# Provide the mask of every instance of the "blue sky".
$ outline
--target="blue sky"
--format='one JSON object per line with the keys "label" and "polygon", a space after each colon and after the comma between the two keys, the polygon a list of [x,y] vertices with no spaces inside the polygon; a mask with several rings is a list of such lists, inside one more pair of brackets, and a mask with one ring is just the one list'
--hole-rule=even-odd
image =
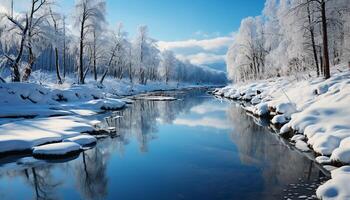
{"label": "blue sky", "polygon": [[[188,60],[195,64],[206,65],[223,70],[225,69],[225,55],[228,48],[232,43],[234,39],[234,33],[238,30],[241,20],[246,17],[260,15],[264,5],[265,0],[106,0],[107,4],[107,20],[110,26],[114,26],[119,22],[123,22],[125,30],[133,37],[139,25],[147,25],[149,28],[150,36],[159,41],[159,48],[173,50],[180,59],[184,60]],[[75,0],[56,0],[63,10],[67,15],[73,11]],[[16,10],[22,10],[28,2],[28,0],[14,0]],[[0,0],[4,5],[11,0]]]}
{"label": "blue sky", "polygon": [[[226,35],[238,29],[241,19],[248,16],[255,16],[260,14],[264,4],[264,0],[107,0],[107,19],[111,26],[122,20],[127,31],[133,35],[138,25],[149,25],[150,35],[159,40],[171,41],[178,40],[185,40],[191,38],[210,37],[214,37],[222,35]],[[74,0],[62,0],[63,7],[68,9],[74,5]]]}
{"label": "blue sky", "polygon": [[139,24],[144,24],[148,25],[152,36],[160,40],[183,40],[194,37],[200,37],[195,34],[201,32],[209,36],[226,35],[238,28],[242,18],[249,16],[255,16],[260,14],[264,4],[264,0],[107,0],[108,21],[112,24],[118,21],[122,21],[128,32],[133,33],[136,28]]}

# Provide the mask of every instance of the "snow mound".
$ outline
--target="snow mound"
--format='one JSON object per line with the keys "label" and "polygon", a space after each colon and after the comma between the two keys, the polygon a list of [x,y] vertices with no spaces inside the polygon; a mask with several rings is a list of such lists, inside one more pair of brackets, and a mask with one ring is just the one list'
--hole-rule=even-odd
{"label": "snow mound", "polygon": [[261,100],[259,96],[256,96],[252,98],[251,103],[254,105],[261,103]]}
{"label": "snow mound", "polygon": [[308,147],[307,143],[301,140],[297,140],[295,146],[296,148],[302,151],[307,152],[305,151],[310,151],[309,147]]}
{"label": "snow mound", "polygon": [[292,129],[289,125],[288,122],[287,124],[283,125],[280,130],[280,133],[278,134],[282,134],[281,135],[289,132],[293,130]]}
{"label": "snow mound", "polygon": [[40,118],[27,120],[16,121],[6,124],[0,125],[0,153],[15,151],[21,151],[30,149],[35,146],[41,145],[46,143],[57,142],[69,137],[73,137],[79,135],[83,132],[91,131],[94,129],[88,124],[88,120],[84,120],[80,118],[72,116],[65,116],[61,117]]}
{"label": "snow mound", "polygon": [[283,115],[276,115],[276,117],[275,115],[271,121],[273,124],[285,124],[287,121],[286,117]]}
{"label": "snow mound", "polygon": [[33,156],[36,157],[43,157],[47,156],[48,157],[53,156],[51,157],[59,156],[63,156],[80,152],[81,148],[82,147],[78,144],[74,142],[63,142],[59,143],[56,143],[39,146],[33,148]]}
{"label": "snow mound", "polygon": [[350,178],[350,166],[345,166],[340,168],[339,168],[332,171],[331,172],[332,179],[328,181],[322,185],[317,189],[316,194],[319,199],[326,200],[345,200],[350,199],[350,186],[349,182]]}
{"label": "snow mound", "polygon": [[339,162],[349,164],[350,162],[350,146],[346,146],[344,147],[340,147],[335,149],[332,154],[331,156],[331,160],[337,162]]}
{"label": "snow mound", "polygon": [[334,149],[335,149],[339,146],[340,142],[340,139],[337,137],[330,135],[326,135],[320,136],[316,135],[315,137],[314,135],[316,141],[315,142],[313,145],[313,148],[316,152],[321,154],[322,155],[331,155]]}
{"label": "snow mound", "polygon": [[125,107],[126,103],[120,100],[116,99],[106,98],[108,99],[102,99],[92,100],[85,103],[80,107],[88,109],[93,110],[117,110],[121,109]]}
{"label": "snow mound", "polygon": [[296,105],[293,103],[281,103],[276,106],[276,112],[279,114],[285,114],[287,116],[292,116],[290,115],[294,113],[297,112]]}
{"label": "snow mound", "polygon": [[97,141],[98,140],[94,137],[89,135],[81,135],[77,136],[65,139],[65,140],[62,141],[65,142],[74,142],[82,146],[90,145],[96,143]]}
{"label": "snow mound", "polygon": [[298,134],[294,135],[291,139],[292,142],[295,142],[299,140],[304,140],[305,138],[305,136],[301,134]]}
{"label": "snow mound", "polygon": [[331,163],[331,159],[329,157],[325,156],[317,156],[319,157],[315,157],[317,158],[315,159],[317,163],[324,164],[330,164]]}
{"label": "snow mound", "polygon": [[255,105],[255,109],[253,113],[256,115],[261,116],[267,115],[269,112],[268,104],[266,103],[262,103],[258,104],[256,107]]}

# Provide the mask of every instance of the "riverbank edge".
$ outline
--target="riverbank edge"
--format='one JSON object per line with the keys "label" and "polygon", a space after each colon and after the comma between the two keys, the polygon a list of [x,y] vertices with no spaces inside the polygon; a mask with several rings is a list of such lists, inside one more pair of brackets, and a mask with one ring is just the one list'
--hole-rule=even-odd
{"label": "riverbank edge", "polygon": [[[118,95],[118,97],[112,96],[114,98],[123,102],[125,104],[116,108],[118,109],[101,109],[95,114],[100,114],[111,111],[116,111],[124,109],[128,107],[123,105],[132,104],[133,98],[142,96],[142,97],[160,93],[175,91],[184,91],[196,89],[201,89],[206,90],[218,87],[219,85],[182,85],[181,87],[165,88],[161,86],[158,88],[151,89],[148,91],[142,91],[136,92],[132,94]],[[29,148],[20,148],[16,150],[2,151],[0,153],[0,159],[5,159],[9,157],[18,157],[31,155],[34,147],[39,146],[55,143],[59,143],[67,138],[62,138],[51,141],[42,143]],[[11,122],[18,119],[19,121],[42,118],[51,118],[63,116],[72,116],[69,114],[51,114],[46,116],[42,116],[33,114],[26,114],[22,112],[19,116],[1,116],[0,119],[5,120],[0,126],[7,125],[6,120],[10,120],[8,121]],[[79,134],[85,134],[99,136],[97,135],[109,134],[108,130],[103,130],[97,129],[97,124],[91,125],[91,130],[79,132]],[[94,95],[95,91],[90,93],[91,97],[81,100],[81,102],[101,99],[102,100],[114,94]],[[35,104],[32,100],[22,106],[22,108],[29,107],[33,104]],[[81,94],[85,87],[73,91],[77,94]],[[70,155],[59,155],[58,158],[67,157]],[[20,86],[21,84],[16,83],[14,90]],[[4,85],[8,86],[12,84],[4,83],[6,84],[0,84],[0,87]],[[61,91],[54,90],[58,95]],[[61,95],[60,98],[65,99],[64,95]],[[99,88],[100,92],[104,92],[103,89]],[[39,88],[33,87],[33,90],[37,90]],[[167,99],[159,99],[163,101],[167,101]],[[20,94],[21,98],[23,99],[23,94]],[[62,101],[57,101],[59,105]],[[23,85],[28,85],[27,83],[23,83]],[[38,106],[44,105],[46,104],[39,104]],[[24,92],[28,94],[28,90]],[[62,102],[66,104],[66,101]],[[78,117],[84,117],[83,115]],[[39,93],[41,92],[39,89]],[[16,109],[15,107],[12,109]],[[36,86],[40,87],[39,85]],[[1,134],[0,139],[1,141]],[[173,101],[173,99],[170,100]]]}
{"label": "riverbank edge", "polygon": [[[331,178],[316,189],[317,198],[325,200],[336,198],[341,200],[350,198],[349,194],[350,190],[347,186],[343,186],[346,182],[350,180],[350,164],[333,160],[330,152],[326,157],[317,152],[309,142],[309,138],[306,132],[293,128],[298,121],[293,119],[291,115],[295,113],[300,114],[295,118],[299,117],[301,112],[305,119],[312,116],[305,116],[305,110],[309,111],[308,106],[319,103],[318,101],[325,95],[328,100],[336,99],[341,101],[348,100],[349,94],[349,71],[340,71],[333,74],[332,78],[323,82],[321,79],[312,79],[302,82],[294,82],[285,77],[277,80],[264,80],[246,84],[247,85],[234,85],[216,89],[210,94],[223,98],[247,104],[243,108],[249,116],[268,119],[269,123],[275,128],[274,132],[283,138],[287,139],[289,143],[305,155],[305,151],[309,151],[313,154],[313,158],[307,157],[320,165],[324,170],[328,171],[327,175]],[[306,102],[297,102],[294,105],[286,93],[291,93],[299,91],[298,95],[303,96],[307,90],[318,97],[312,100],[305,98],[311,102],[306,106],[302,104]],[[332,100],[329,104],[325,104],[325,107],[331,109],[338,108],[332,104]],[[298,103],[304,106],[302,110],[295,110]],[[273,97],[277,89],[284,94]],[[346,112],[344,103],[337,107]],[[303,129],[312,123],[300,127]],[[343,126],[344,120],[339,123]],[[337,148],[341,147],[339,141]],[[284,103],[287,98],[289,103]],[[273,106],[268,105],[271,101]],[[283,95],[285,100],[281,101]],[[345,146],[345,150],[350,147]],[[294,138],[303,138],[299,140]],[[341,99],[339,94],[342,94]],[[282,109],[286,112],[281,112]],[[293,123],[288,123],[293,120]]]}

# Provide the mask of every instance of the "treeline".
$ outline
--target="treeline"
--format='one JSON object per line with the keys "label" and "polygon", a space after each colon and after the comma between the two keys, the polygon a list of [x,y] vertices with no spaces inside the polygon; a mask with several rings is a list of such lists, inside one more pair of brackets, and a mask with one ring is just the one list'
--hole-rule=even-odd
{"label": "treeline", "polygon": [[303,72],[310,72],[314,71],[317,76],[324,76],[326,79],[330,77],[330,66],[350,62],[350,4],[349,0],[266,0],[265,7],[261,16],[254,17],[250,17],[243,19],[234,43],[230,48],[227,54],[227,59],[229,78],[234,81],[242,81],[280,76],[285,75],[293,75]]}
{"label": "treeline", "polygon": [[129,79],[131,83],[147,84],[148,81],[168,81],[221,84],[227,82],[225,73],[194,65],[178,60],[172,51],[159,51],[156,41],[149,36],[147,26],[139,26],[136,37],[130,39],[121,22],[111,31],[106,20],[106,0],[76,0],[75,8],[71,15],[66,16],[58,11],[60,8],[57,1],[51,0],[30,0],[30,5],[27,10],[20,13],[13,12],[13,6],[0,14],[0,66],[2,70],[10,69],[12,82],[27,81],[33,70],[39,70],[55,72],[59,84],[63,83],[67,74],[74,74],[79,84],[84,84],[87,76],[91,75],[94,79],[102,84],[107,75],[116,79]]}

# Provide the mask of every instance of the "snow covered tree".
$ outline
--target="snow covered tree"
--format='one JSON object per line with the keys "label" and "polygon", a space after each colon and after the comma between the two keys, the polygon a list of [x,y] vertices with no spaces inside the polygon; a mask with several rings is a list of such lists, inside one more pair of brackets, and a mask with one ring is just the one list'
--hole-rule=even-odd
{"label": "snow covered tree", "polygon": [[159,64],[159,51],[157,47],[156,46],[156,41],[148,37],[148,27],[146,26],[140,26],[138,29],[138,35],[133,44],[133,53],[134,51],[133,59],[134,67],[137,69],[138,73],[139,83],[143,84],[147,84],[148,79],[154,80],[158,77],[156,77],[157,72],[157,68]]}
{"label": "snow covered tree", "polygon": [[330,78],[330,64],[335,65],[341,62],[348,62],[349,48],[349,34],[347,34],[349,27],[347,22],[349,18],[349,4],[347,0],[266,0],[265,7],[261,16],[254,17],[250,17],[243,19],[235,40],[227,54],[227,64],[228,74],[231,80],[237,81],[241,81],[285,75],[290,75],[303,76],[303,72],[311,73],[315,70],[317,75],[323,74],[325,78]]}
{"label": "snow covered tree", "polygon": [[[31,0],[29,10],[22,14],[18,14],[14,15],[12,10],[10,15],[6,13],[1,18],[6,18],[9,22],[2,22],[8,24],[6,34],[16,34],[19,36],[11,36],[12,41],[15,45],[12,47],[16,46],[16,53],[12,52],[7,52],[5,54],[10,63],[11,68],[12,72],[12,81],[16,82],[23,81],[27,81],[30,76],[35,61],[37,56],[36,54],[40,53],[40,47],[41,49],[43,44],[42,39],[46,37],[44,37],[45,31],[42,26],[47,16],[47,9],[48,5],[53,2],[46,0]],[[27,64],[24,68],[22,78],[21,75],[20,70],[23,54],[27,48],[29,56]],[[7,55],[9,53],[12,55]]]}
{"label": "snow covered tree", "polygon": [[36,54],[40,53],[40,49],[38,48],[43,48],[42,44],[42,38],[45,38],[45,31],[42,31],[42,28],[40,27],[48,15],[48,6],[53,2],[49,0],[32,0],[31,3],[31,8],[29,14],[28,25],[28,29],[27,46],[29,54],[29,58],[28,63],[24,70],[23,74],[22,81],[26,81],[29,79],[34,63],[35,62],[38,55]]}
{"label": "snow covered tree", "polygon": [[114,38],[114,51],[115,49],[114,63],[113,76],[116,78],[122,79],[126,71],[126,69],[128,62],[128,51],[130,45],[127,39],[127,34],[123,29],[123,25],[122,23],[118,23]]}
{"label": "snow covered tree", "polygon": [[58,47],[61,40],[60,41],[61,35],[59,25],[59,20],[60,15],[58,13],[54,13],[51,8],[49,10],[52,22],[52,24],[54,28],[54,39],[53,44],[54,42],[55,56],[55,63],[57,82],[58,84],[62,84],[62,79],[60,74],[59,57],[59,53],[58,51],[59,47]]}
{"label": "snow covered tree", "polygon": [[86,72],[87,74],[88,69],[84,69],[84,49],[86,46],[86,41],[87,35],[100,27],[99,25],[104,21],[105,17],[105,2],[102,0],[77,0],[75,7],[75,19],[76,24],[79,28],[80,35],[79,40],[79,53],[78,76],[78,82],[83,85],[85,81],[84,79]]}
{"label": "snow covered tree", "polygon": [[174,53],[171,51],[165,50],[167,51],[162,52],[162,58],[160,70],[161,75],[164,79],[167,84],[172,74],[172,72],[175,68],[176,63],[176,59]]}

